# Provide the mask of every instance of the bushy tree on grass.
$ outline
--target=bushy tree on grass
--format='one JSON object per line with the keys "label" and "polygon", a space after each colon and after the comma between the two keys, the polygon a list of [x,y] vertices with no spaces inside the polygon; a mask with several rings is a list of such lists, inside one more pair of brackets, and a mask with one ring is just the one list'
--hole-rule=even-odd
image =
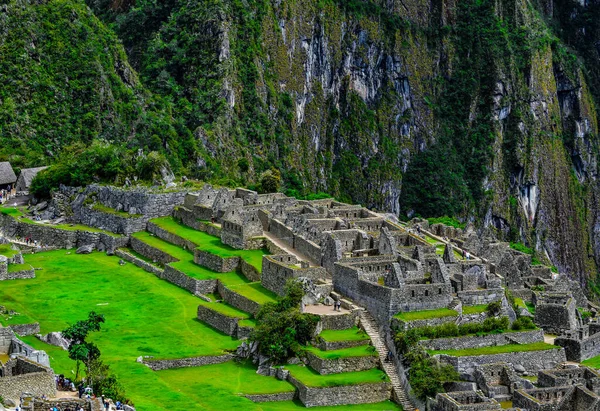
{"label": "bushy tree on grass", "polygon": [[275,364],[283,364],[288,359],[300,351],[301,347],[309,342],[313,336],[319,319],[316,315],[300,313],[300,305],[304,292],[301,284],[295,281],[287,283],[285,296],[275,303],[266,303],[256,315],[257,326],[249,338],[253,341],[258,342],[260,353],[269,357]]}

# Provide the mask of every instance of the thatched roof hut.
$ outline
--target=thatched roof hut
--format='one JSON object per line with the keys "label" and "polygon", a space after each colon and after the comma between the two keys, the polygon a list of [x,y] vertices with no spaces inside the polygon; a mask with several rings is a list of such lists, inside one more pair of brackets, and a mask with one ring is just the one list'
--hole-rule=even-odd
{"label": "thatched roof hut", "polygon": [[8,162],[0,162],[0,188],[6,188],[7,185],[12,185],[16,182],[17,178],[14,172],[10,163]]}
{"label": "thatched roof hut", "polygon": [[33,178],[41,171],[48,167],[38,167],[36,168],[32,168],[22,169],[18,179],[16,183],[16,191],[28,191],[31,185]]}

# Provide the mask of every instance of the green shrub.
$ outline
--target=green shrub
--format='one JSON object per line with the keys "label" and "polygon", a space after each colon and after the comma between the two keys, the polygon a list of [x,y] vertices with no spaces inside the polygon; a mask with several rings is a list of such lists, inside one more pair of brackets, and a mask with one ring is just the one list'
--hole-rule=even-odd
{"label": "green shrub", "polygon": [[492,317],[496,316],[501,313],[502,308],[502,304],[500,300],[499,300],[488,304],[488,305],[486,309],[486,313],[490,316]]}
{"label": "green shrub", "polygon": [[300,313],[300,303],[303,295],[302,284],[290,280],[286,287],[286,295],[277,302],[264,304],[256,315],[257,326],[250,336],[250,340],[258,343],[260,352],[268,357],[276,364],[283,364],[292,356],[300,352],[302,346],[307,344],[312,339],[319,319],[317,315]]}
{"label": "green shrub", "polygon": [[466,224],[462,223],[457,219],[453,217],[443,216],[444,217],[431,218],[427,218],[428,221],[431,225],[436,224],[444,224],[444,225],[453,227],[463,229],[465,228]]}
{"label": "green shrub", "polygon": [[536,328],[535,324],[533,322],[530,317],[520,317],[516,320],[515,320],[511,326],[511,329],[515,331],[528,330],[532,330]]}
{"label": "green shrub", "polygon": [[534,250],[524,245],[523,243],[511,242],[510,247],[515,250],[529,255],[533,255],[534,254]]}

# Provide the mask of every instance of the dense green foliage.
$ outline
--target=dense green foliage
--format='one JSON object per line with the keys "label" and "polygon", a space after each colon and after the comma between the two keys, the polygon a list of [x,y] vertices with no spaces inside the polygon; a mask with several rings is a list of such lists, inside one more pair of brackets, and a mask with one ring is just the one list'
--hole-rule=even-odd
{"label": "dense green foliage", "polygon": [[285,296],[275,303],[264,304],[256,315],[257,326],[250,336],[250,340],[258,342],[260,352],[269,357],[275,364],[283,364],[290,357],[302,351],[302,346],[307,344],[313,337],[319,317],[315,315],[301,313],[299,308],[304,292],[300,283],[295,281],[291,281],[287,283]]}

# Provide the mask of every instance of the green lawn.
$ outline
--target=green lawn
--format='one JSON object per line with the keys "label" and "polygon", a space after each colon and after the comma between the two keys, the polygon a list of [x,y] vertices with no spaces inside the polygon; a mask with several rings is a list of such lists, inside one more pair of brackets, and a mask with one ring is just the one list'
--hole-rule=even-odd
{"label": "green lawn", "polygon": [[115,237],[122,237],[118,234],[92,227],[82,225],[78,224],[45,224],[31,220],[30,218],[25,217],[25,215],[22,211],[17,208],[13,207],[8,208],[0,208],[0,213],[11,216],[20,222],[30,224],[37,225],[41,225],[55,228],[67,231],[85,231],[97,233],[103,233]]}
{"label": "green lawn", "polygon": [[262,258],[264,254],[269,254],[267,250],[238,250],[222,243],[220,238],[210,235],[204,232],[193,229],[177,222],[171,217],[165,217],[149,220],[154,224],[167,231],[189,240],[202,250],[209,252],[222,257],[229,257],[238,256],[242,258],[260,271],[262,268]]}
{"label": "green lawn", "polygon": [[193,278],[201,280],[212,279],[218,278],[222,274],[199,265],[194,262],[194,254],[180,247],[165,241],[147,232],[139,232],[134,234],[131,236],[149,245],[166,253],[179,260],[179,261],[168,264],[178,270],[183,272]]}
{"label": "green lawn", "polygon": [[227,288],[243,296],[260,304],[263,304],[277,301],[277,295],[271,291],[263,287],[260,282],[249,282],[242,274],[236,273],[231,273],[222,277],[218,277]]}
{"label": "green lawn", "polygon": [[304,384],[311,387],[330,387],[361,384],[382,382],[383,381],[388,381],[387,375],[382,371],[376,368],[367,371],[351,372],[326,375],[321,375],[307,366],[297,365],[287,365],[286,367],[295,378]]}
{"label": "green lawn", "polygon": [[198,402],[201,402],[202,393],[212,392],[212,395],[217,395],[223,398],[223,406],[232,404],[228,397],[235,396],[242,394],[270,394],[296,391],[294,387],[289,382],[279,380],[273,377],[266,377],[256,373],[256,367],[250,362],[239,363],[231,361],[225,363],[205,366],[161,371],[157,373],[166,384],[174,389],[180,390],[192,398],[197,397]]}
{"label": "green lawn", "polygon": [[323,339],[328,342],[355,341],[369,341],[369,336],[356,326],[350,329],[340,330],[324,330],[318,335]]}
{"label": "green lawn", "polygon": [[[104,359],[120,378],[130,397],[141,411],[162,408],[166,403],[173,404],[168,408],[180,410],[203,409],[199,404],[167,386],[146,366],[136,363],[135,359],[141,355],[151,355],[157,358],[178,358],[205,355],[217,355],[236,348],[239,342],[196,320],[196,311],[200,300],[182,289],[158,278],[130,264],[119,266],[119,257],[109,257],[102,253],[94,253],[87,255],[68,254],[63,250],[25,256],[26,262],[44,269],[36,272],[38,278],[0,282],[0,298],[6,306],[40,323],[43,333],[62,330],[68,325],[86,317],[88,312],[94,310],[105,315],[107,320],[101,332],[94,334],[93,339],[101,349]],[[53,349],[48,352],[55,359],[51,362],[57,371],[71,376],[74,365],[59,349]],[[45,349],[46,345],[29,336],[26,341],[32,343],[35,347]]]}
{"label": "green lawn", "polygon": [[305,350],[323,359],[334,360],[342,358],[361,357],[369,357],[378,355],[374,347],[370,345],[362,345],[362,346],[333,350],[325,351],[320,349],[316,347],[306,347]]}
{"label": "green lawn", "polygon": [[0,244],[0,255],[3,255],[7,257],[7,258],[11,258],[18,254],[18,251],[12,249],[10,244]]}
{"label": "green lawn", "polygon": [[560,347],[542,342],[535,342],[537,343],[525,344],[512,344],[497,346],[474,348],[459,350],[450,350],[428,351],[431,355],[440,354],[445,354],[458,357],[465,356],[489,355],[516,352],[540,351],[554,349],[559,349]]}
{"label": "green lawn", "polygon": [[450,317],[456,317],[459,315],[456,311],[445,308],[439,308],[441,309],[406,312],[398,313],[395,317],[404,321],[426,320],[428,319]]}
{"label": "green lawn", "polygon": [[0,316],[0,323],[4,326],[27,324],[36,322],[28,316],[20,313],[16,315],[2,314]]}
{"label": "green lawn", "polygon": [[469,306],[463,305],[462,310],[463,308],[463,315],[469,315],[480,314],[485,312],[488,306],[484,304],[482,305]]}
{"label": "green lawn", "polygon": [[600,356],[596,356],[583,361],[582,363],[583,365],[591,367],[591,368],[600,369]]}

